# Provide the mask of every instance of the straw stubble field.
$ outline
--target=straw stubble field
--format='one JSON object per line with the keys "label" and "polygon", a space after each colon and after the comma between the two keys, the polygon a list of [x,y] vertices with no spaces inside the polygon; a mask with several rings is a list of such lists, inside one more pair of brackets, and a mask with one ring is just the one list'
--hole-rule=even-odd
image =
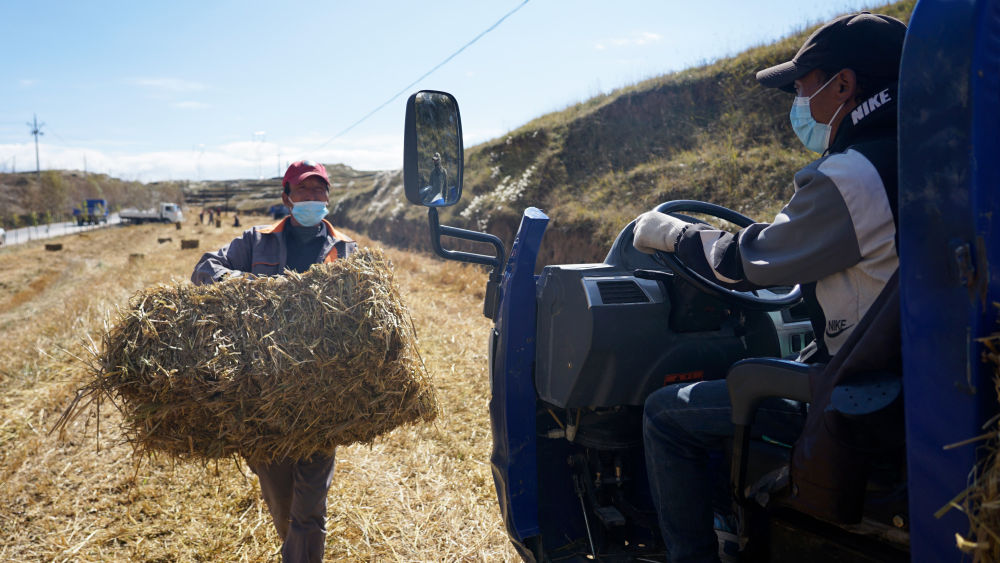
{"label": "straw stubble field", "polygon": [[[145,286],[187,278],[202,250],[217,248],[237,235],[240,229],[186,226],[179,232],[162,224],[100,230],[64,239],[62,252],[46,252],[41,242],[0,250],[0,475],[0,561],[277,561],[279,543],[252,472],[227,461],[206,467],[154,457],[136,468],[129,447],[121,443],[118,413],[107,402],[100,413],[75,419],[62,440],[48,432],[87,377],[83,363],[85,339],[99,340],[106,312]],[[499,561],[516,559],[503,532],[489,469],[488,385],[485,344],[489,323],[480,313],[485,276],[476,269],[386,247],[417,330],[420,352],[438,391],[441,414],[433,424],[399,429],[372,445],[338,448],[336,476],[329,495],[327,561]],[[200,238],[200,250],[180,250],[179,238]],[[361,245],[376,244],[359,236]],[[100,441],[94,439],[99,421]]]}

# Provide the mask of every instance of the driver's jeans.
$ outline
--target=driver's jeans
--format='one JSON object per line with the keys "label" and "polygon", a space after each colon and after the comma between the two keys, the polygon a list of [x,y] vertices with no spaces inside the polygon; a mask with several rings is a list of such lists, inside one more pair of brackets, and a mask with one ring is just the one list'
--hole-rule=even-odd
{"label": "driver's jeans", "polygon": [[[651,492],[671,563],[719,561],[717,538],[713,526],[715,501],[728,495],[727,481],[728,471],[718,462],[727,439],[733,436],[730,401],[725,379],[671,385],[660,389],[649,396],[645,403],[643,426],[645,453]],[[805,419],[805,411],[801,403],[784,399],[772,398],[760,402],[752,430],[754,436],[764,436],[785,444],[792,444],[801,432]]]}

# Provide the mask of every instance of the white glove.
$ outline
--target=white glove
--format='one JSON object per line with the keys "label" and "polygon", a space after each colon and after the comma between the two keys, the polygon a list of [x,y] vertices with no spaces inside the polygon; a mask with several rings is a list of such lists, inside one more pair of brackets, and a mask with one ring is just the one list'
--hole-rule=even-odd
{"label": "white glove", "polygon": [[633,244],[636,249],[647,254],[652,254],[657,250],[673,253],[676,249],[676,245],[685,229],[690,223],[656,211],[650,211],[638,216],[634,228],[634,239]]}

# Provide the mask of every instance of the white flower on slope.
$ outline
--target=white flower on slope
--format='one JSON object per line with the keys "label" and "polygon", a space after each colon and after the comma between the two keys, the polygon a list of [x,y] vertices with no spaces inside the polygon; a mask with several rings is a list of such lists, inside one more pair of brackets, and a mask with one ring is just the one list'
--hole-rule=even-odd
{"label": "white flower on slope", "polygon": [[[518,179],[511,181],[512,177],[508,175],[501,181],[493,191],[476,196],[467,208],[461,212],[461,216],[470,220],[475,220],[479,229],[484,231],[488,226],[493,210],[500,209],[506,204],[513,203],[521,198],[524,193],[535,170],[535,166],[533,165],[524,171]],[[494,171],[499,172],[498,168]]]}

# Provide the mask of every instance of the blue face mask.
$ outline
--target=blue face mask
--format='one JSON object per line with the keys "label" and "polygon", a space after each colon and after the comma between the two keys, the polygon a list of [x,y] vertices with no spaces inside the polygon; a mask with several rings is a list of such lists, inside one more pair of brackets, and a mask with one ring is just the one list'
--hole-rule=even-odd
{"label": "blue face mask", "polygon": [[816,122],[811,113],[810,100],[826,87],[837,75],[833,76],[818,90],[808,97],[796,96],[790,112],[790,120],[794,131],[806,148],[814,152],[822,154],[829,147],[830,137],[832,129],[831,124],[838,115],[844,104],[839,107],[828,124],[821,124]]}
{"label": "blue face mask", "polygon": [[327,203],[319,201],[303,201],[299,202],[294,202],[290,213],[301,226],[310,227],[317,225],[325,218],[328,213]]}

